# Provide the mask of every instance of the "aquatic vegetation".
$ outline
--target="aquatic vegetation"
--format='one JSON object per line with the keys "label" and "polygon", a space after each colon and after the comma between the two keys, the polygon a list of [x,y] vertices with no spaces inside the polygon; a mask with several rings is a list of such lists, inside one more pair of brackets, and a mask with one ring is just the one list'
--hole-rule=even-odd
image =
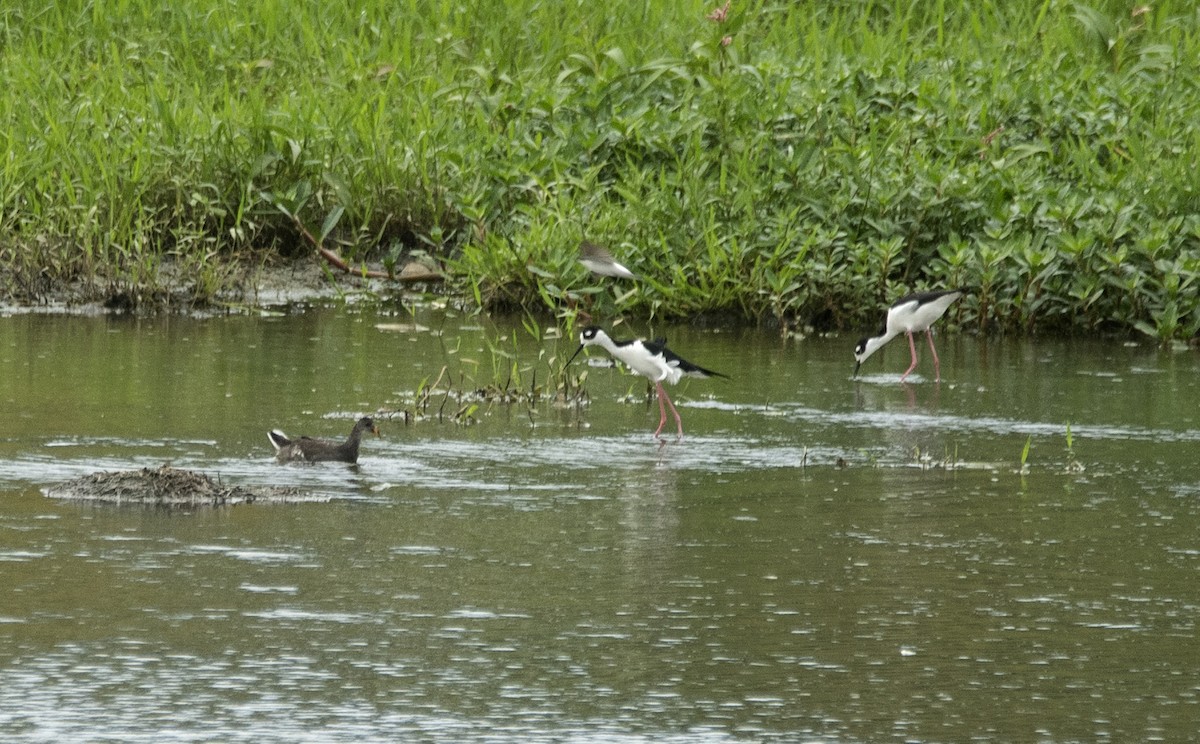
{"label": "aquatic vegetation", "polygon": [[[99,10],[87,3],[10,3],[0,18],[6,135],[0,175],[0,294],[30,301],[69,285],[85,296],[125,296],[132,305],[212,301],[244,276],[223,266],[312,253],[303,225],[351,266],[390,274],[407,256],[426,256],[449,274],[453,289],[480,307],[555,313],[587,299],[606,299],[604,311],[657,317],[720,314],[789,329],[867,328],[878,308],[914,289],[937,285],[976,288],[946,322],[987,331],[1140,331],[1161,342],[1200,332],[1200,206],[1188,153],[1200,143],[1200,94],[1190,82],[1200,70],[1200,42],[1191,5],[1170,0],[1136,8],[1103,0],[1068,5],[980,2],[784,5],[483,3],[464,14],[454,5],[370,0],[350,6],[200,1],[176,6],[132,0]],[[643,280],[609,301],[573,258],[583,236],[613,247]]]}
{"label": "aquatic vegetation", "polygon": [[1067,456],[1066,471],[1069,473],[1080,473],[1084,472],[1085,468],[1075,455],[1073,436],[1069,420],[1066,425],[1065,437],[1066,441],[1066,452]]}
{"label": "aquatic vegetation", "polygon": [[50,486],[45,489],[46,495],[55,499],[130,506],[181,509],[228,506],[246,503],[287,503],[318,498],[289,487],[225,485],[205,474],[163,465],[155,469],[145,467],[138,470],[92,473]]}
{"label": "aquatic vegetation", "polygon": [[1028,435],[1020,454],[1019,463],[1019,473],[1023,476],[1029,473],[1029,466],[1028,461],[1032,444],[1032,435]]}
{"label": "aquatic vegetation", "polygon": [[467,389],[461,377],[458,386],[452,382],[447,367],[443,367],[437,378],[430,382],[427,377],[421,381],[411,399],[398,406],[394,404],[380,408],[376,413],[376,417],[391,420],[400,419],[406,426],[427,421],[465,425],[475,424],[481,399],[493,402],[514,403],[523,400],[522,396],[509,388],[499,388],[493,385],[477,389]]}
{"label": "aquatic vegetation", "polygon": [[479,359],[463,356],[458,348],[447,350],[447,358],[454,357],[456,363],[443,366],[436,377],[422,379],[411,395],[378,411],[378,418],[399,419],[407,425],[423,422],[446,422],[469,426],[500,407],[509,412],[514,407],[523,407],[531,423],[536,423],[542,408],[577,408],[587,403],[587,395],[583,387],[587,375],[586,370],[574,376],[567,373],[563,348],[574,348],[573,343],[561,344],[562,338],[549,338],[534,317],[527,315],[522,318],[523,334],[514,329],[506,334],[485,335],[485,352]]}
{"label": "aquatic vegetation", "polygon": [[[1083,473],[1086,467],[1078,460],[1074,447],[1074,438],[1070,422],[1068,421],[1065,427],[1065,444],[1066,460],[1063,466],[1065,472],[1071,474]],[[1032,435],[1028,435],[1020,453],[1018,473],[1023,477],[1030,473],[1030,456],[1032,448]]]}
{"label": "aquatic vegetation", "polygon": [[[946,471],[952,471],[962,469],[994,469],[995,463],[965,462],[959,456],[959,445],[955,442],[952,448],[949,442],[944,444],[942,457],[938,459],[930,449],[916,445],[912,447],[911,464],[922,470],[931,470],[938,469]],[[873,462],[873,467],[879,467],[879,462]]]}

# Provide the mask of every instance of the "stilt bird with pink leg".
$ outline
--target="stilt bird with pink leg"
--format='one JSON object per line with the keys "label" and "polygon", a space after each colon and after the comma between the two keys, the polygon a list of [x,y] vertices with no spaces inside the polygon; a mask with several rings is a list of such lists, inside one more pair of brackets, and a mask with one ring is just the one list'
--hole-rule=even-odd
{"label": "stilt bird with pink leg", "polygon": [[854,377],[864,361],[900,333],[906,333],[910,348],[911,364],[901,377],[902,383],[916,367],[918,362],[913,333],[925,331],[933,359],[936,381],[940,381],[940,365],[933,339],[932,325],[943,315],[951,304],[966,294],[968,290],[960,288],[911,294],[895,302],[888,310],[884,327],[877,336],[859,339],[854,351],[856,361]]}
{"label": "stilt bird with pink leg", "polygon": [[638,374],[652,381],[655,385],[661,416],[659,425],[654,434],[655,438],[659,436],[667,420],[667,406],[675,418],[679,439],[683,436],[681,417],[663,387],[664,382],[676,385],[683,376],[701,377],[728,377],[723,374],[706,369],[681,358],[666,347],[666,339],[656,339],[652,341],[636,340],[615,340],[599,327],[590,326],[582,330],[580,337],[580,345],[567,364],[571,363],[587,346],[597,345]]}

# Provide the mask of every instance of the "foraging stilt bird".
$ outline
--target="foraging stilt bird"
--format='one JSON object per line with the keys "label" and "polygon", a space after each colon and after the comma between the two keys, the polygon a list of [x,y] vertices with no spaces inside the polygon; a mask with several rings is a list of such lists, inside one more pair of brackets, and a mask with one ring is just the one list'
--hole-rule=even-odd
{"label": "foraging stilt bird", "polygon": [[580,337],[580,345],[567,364],[571,363],[586,346],[598,345],[635,372],[653,382],[655,386],[660,408],[660,423],[653,436],[659,436],[667,420],[666,409],[668,405],[677,423],[678,438],[682,438],[683,434],[681,419],[677,410],[664,389],[663,383],[675,384],[684,376],[703,377],[728,377],[723,374],[703,368],[680,357],[667,348],[665,339],[656,339],[652,341],[636,340],[615,340],[599,327],[590,326],[582,330]]}
{"label": "foraging stilt bird", "polygon": [[940,365],[933,339],[932,324],[941,318],[951,304],[966,294],[967,289],[955,289],[917,293],[901,298],[888,309],[884,328],[875,337],[865,337],[859,340],[854,351],[856,362],[854,373],[855,377],[862,363],[876,351],[901,333],[906,333],[909,342],[911,357],[911,364],[901,377],[902,383],[918,364],[913,334],[922,331],[926,333],[933,358],[935,373],[935,381],[940,381]]}

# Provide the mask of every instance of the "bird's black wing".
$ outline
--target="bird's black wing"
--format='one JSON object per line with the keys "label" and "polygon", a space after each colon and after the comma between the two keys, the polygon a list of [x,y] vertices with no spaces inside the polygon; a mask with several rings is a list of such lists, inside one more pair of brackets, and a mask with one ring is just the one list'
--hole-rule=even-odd
{"label": "bird's black wing", "polygon": [[670,366],[679,368],[686,376],[701,377],[719,377],[728,379],[727,375],[697,365],[677,355],[666,346],[667,342],[666,337],[658,337],[652,340],[642,342],[643,346],[652,354],[661,354]]}
{"label": "bird's black wing", "polygon": [[727,375],[702,367],[682,358],[662,345],[661,352],[669,365],[679,368],[686,376],[701,377],[719,377],[728,379]]}
{"label": "bird's black wing", "polygon": [[[665,337],[658,337],[652,340],[643,340],[641,343],[644,348],[653,355],[664,353],[670,353],[666,346],[667,341]],[[630,342],[624,342],[617,345],[623,345]]]}
{"label": "bird's black wing", "polygon": [[892,307],[894,307],[912,302],[922,305],[936,300],[946,295],[957,294],[965,295],[970,291],[966,288],[956,288],[954,289],[929,291],[914,293],[901,298],[893,303]]}

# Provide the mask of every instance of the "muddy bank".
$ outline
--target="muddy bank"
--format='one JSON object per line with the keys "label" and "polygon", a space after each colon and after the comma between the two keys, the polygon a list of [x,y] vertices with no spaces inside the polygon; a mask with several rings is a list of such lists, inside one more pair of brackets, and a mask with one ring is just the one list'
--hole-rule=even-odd
{"label": "muddy bank", "polygon": [[44,491],[47,497],[73,501],[121,505],[138,505],[168,508],[186,508],[228,506],[246,503],[287,503],[322,500],[297,489],[278,487],[251,487],[222,484],[201,473],[173,468],[165,465],[157,469],[145,468],[138,470],[94,473],[48,487]]}
{"label": "muddy bank", "polygon": [[66,283],[44,283],[36,287],[0,285],[0,314],[42,313],[84,315],[131,313],[217,313],[254,308],[275,308],[310,302],[330,301],[356,295],[386,296],[412,285],[440,287],[444,277],[429,267],[417,262],[408,263],[392,278],[381,277],[378,270],[344,272],[334,269],[322,260],[309,257],[295,260],[278,260],[261,263],[233,263],[223,267],[220,289],[214,292],[200,285],[191,274],[168,262],[161,265],[151,280],[134,285],[123,281],[107,281],[98,278],[80,279]]}

